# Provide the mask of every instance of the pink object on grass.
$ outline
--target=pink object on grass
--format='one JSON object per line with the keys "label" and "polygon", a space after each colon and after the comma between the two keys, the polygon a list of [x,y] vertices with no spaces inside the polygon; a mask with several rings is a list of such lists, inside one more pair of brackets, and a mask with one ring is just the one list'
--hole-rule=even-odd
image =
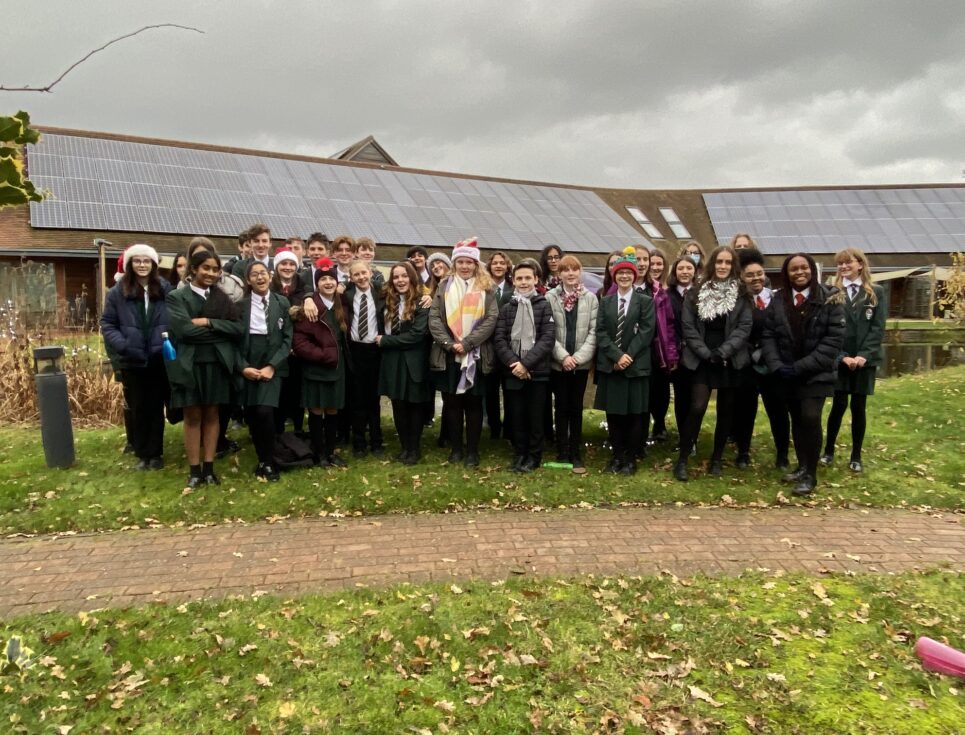
{"label": "pink object on grass", "polygon": [[927,637],[920,637],[915,645],[915,651],[921,660],[924,668],[944,674],[965,678],[965,653]]}

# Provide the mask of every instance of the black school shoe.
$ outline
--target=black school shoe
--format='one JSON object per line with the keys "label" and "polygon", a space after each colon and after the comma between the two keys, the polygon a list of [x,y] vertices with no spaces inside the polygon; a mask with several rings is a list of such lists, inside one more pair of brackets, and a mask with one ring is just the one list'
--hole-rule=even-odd
{"label": "black school shoe", "polygon": [[720,477],[722,474],[723,465],[721,460],[712,459],[709,465],[708,474],[710,476],[716,477]]}
{"label": "black school shoe", "polygon": [[860,473],[863,472],[863,465],[861,460],[852,459],[849,463],[849,470],[856,473]]}
{"label": "black school shoe", "polygon": [[816,486],[816,479],[805,473],[803,474],[798,482],[792,490],[793,496],[804,497],[810,495],[814,490]]}
{"label": "black school shoe", "polygon": [[328,456],[327,459],[329,466],[343,468],[348,466],[347,462],[343,459],[337,454],[333,453]]}
{"label": "black school shoe", "polygon": [[688,481],[689,477],[687,463],[685,460],[679,460],[676,464],[673,473],[676,480],[684,482]]}
{"label": "black school shoe", "polygon": [[259,463],[254,472],[256,477],[263,478],[270,482],[276,482],[280,480],[280,475],[276,469],[272,465],[264,463]]}
{"label": "black school shoe", "polygon": [[825,452],[819,460],[820,464],[824,466],[830,466],[833,462],[834,458],[834,454],[830,452]]}
{"label": "black school shoe", "polygon": [[164,468],[164,462],[162,457],[155,457],[148,460],[148,469],[153,470],[159,470]]}
{"label": "black school shoe", "polygon": [[197,488],[205,484],[203,476],[197,475],[190,475],[186,483],[186,487],[193,489]]}
{"label": "black school shoe", "polygon": [[637,465],[635,461],[631,460],[620,464],[617,473],[623,475],[634,475],[637,470]]}
{"label": "black school shoe", "polygon": [[749,468],[751,464],[750,455],[746,453],[742,453],[737,456],[735,460],[735,467],[738,469],[745,469]]}
{"label": "black school shoe", "polygon": [[478,453],[474,452],[468,452],[464,460],[464,466],[469,467],[478,467],[480,463],[480,458]]}
{"label": "black school shoe", "polygon": [[221,485],[220,480],[212,471],[212,473],[205,475],[203,479],[205,485],[213,486],[216,485]]}
{"label": "black school shoe", "polygon": [[794,470],[784,475],[781,479],[782,482],[789,484],[798,483],[807,473],[804,467],[799,466]]}
{"label": "black school shoe", "polygon": [[234,440],[227,439],[223,443],[219,442],[215,455],[216,459],[222,459],[229,454],[240,452],[240,445]]}

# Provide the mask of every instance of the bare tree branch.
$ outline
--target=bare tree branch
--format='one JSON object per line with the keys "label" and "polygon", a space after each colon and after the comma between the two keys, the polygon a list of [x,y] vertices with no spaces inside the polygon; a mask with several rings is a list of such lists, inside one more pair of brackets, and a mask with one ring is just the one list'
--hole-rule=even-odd
{"label": "bare tree branch", "polygon": [[59,83],[63,78],[78,66],[86,61],[95,54],[122,40],[132,37],[148,30],[169,27],[192,31],[203,34],[202,30],[192,27],[171,23],[165,23],[145,26],[133,32],[118,37],[91,51],[70,66],[51,83],[42,87],[25,86],[21,87],[9,87],[0,85],[0,91],[13,92],[35,92],[50,93],[55,85]]}

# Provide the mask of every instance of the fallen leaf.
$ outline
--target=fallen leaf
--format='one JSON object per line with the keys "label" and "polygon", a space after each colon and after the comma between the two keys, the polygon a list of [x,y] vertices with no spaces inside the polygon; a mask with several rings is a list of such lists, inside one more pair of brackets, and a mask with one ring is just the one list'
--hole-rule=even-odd
{"label": "fallen leaf", "polygon": [[702,701],[704,701],[714,707],[721,707],[724,705],[716,701],[710,694],[696,686],[692,685],[688,687],[691,696]]}
{"label": "fallen leaf", "polygon": [[272,683],[268,676],[262,673],[260,673],[255,675],[255,680],[258,685],[267,688],[272,686]]}

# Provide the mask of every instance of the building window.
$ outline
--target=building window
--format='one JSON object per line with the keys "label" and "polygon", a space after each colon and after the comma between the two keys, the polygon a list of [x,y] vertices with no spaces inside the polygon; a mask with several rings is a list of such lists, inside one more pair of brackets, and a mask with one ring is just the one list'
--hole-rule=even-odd
{"label": "building window", "polygon": [[654,226],[647,216],[638,207],[632,206],[627,206],[627,211],[642,228],[647,235],[652,238],[662,238],[664,237],[658,228]]}
{"label": "building window", "polygon": [[666,221],[668,225],[677,239],[688,239],[692,237],[690,233],[680,220],[680,219],[673,209],[669,207],[661,207],[659,210],[661,215]]}

